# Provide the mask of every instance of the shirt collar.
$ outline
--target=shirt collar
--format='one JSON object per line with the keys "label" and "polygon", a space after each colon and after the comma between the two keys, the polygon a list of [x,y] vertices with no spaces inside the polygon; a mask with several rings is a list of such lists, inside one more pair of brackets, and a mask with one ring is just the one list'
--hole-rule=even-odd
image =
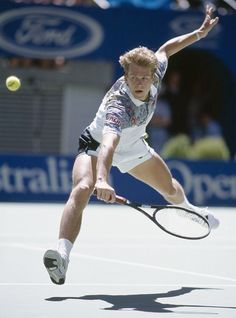
{"label": "shirt collar", "polygon": [[[134,104],[138,107],[144,104],[145,102],[135,98],[131,92],[127,84],[125,83],[124,89],[125,91],[128,95]],[[152,83],[150,90],[150,97],[154,98],[157,92],[157,89]]]}

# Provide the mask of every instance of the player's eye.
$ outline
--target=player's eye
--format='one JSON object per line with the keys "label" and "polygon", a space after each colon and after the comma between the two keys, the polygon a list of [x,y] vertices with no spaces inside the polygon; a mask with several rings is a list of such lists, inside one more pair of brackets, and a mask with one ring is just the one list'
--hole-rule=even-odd
{"label": "player's eye", "polygon": [[143,75],[142,80],[147,81],[148,81],[152,78],[149,76],[144,76]]}

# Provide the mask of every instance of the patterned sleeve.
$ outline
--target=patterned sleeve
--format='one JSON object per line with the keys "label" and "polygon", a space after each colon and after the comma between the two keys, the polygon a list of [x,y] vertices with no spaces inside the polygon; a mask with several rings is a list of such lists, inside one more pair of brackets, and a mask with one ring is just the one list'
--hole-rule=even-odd
{"label": "patterned sleeve", "polygon": [[168,65],[168,59],[165,53],[158,53],[160,52],[156,53],[156,54],[158,61],[158,65],[157,74],[160,80],[162,80],[166,72]]}
{"label": "patterned sleeve", "polygon": [[105,120],[104,124],[103,133],[112,132],[116,134],[121,135],[123,124],[124,119],[126,115],[124,106],[120,105],[114,101],[107,107],[105,116]]}

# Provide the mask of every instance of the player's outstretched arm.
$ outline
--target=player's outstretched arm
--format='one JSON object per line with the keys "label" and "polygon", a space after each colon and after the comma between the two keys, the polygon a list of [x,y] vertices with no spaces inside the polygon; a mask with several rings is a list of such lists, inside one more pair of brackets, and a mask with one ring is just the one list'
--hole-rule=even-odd
{"label": "player's outstretched arm", "polygon": [[204,22],[202,24],[198,29],[193,31],[193,32],[182,35],[174,38],[168,41],[161,46],[157,52],[158,53],[163,52],[169,57],[174,54],[178,52],[184,48],[203,38],[207,36],[208,34],[215,26],[218,23],[219,19],[218,17],[213,18],[213,7],[209,5],[206,6]]}
{"label": "player's outstretched arm", "polygon": [[113,155],[116,148],[119,142],[120,137],[112,132],[103,134],[103,139],[100,146],[100,149],[97,160],[97,168],[96,166],[97,173],[95,187],[97,198],[107,202],[114,203],[116,198],[115,191],[109,184],[108,182],[110,169],[112,165]]}

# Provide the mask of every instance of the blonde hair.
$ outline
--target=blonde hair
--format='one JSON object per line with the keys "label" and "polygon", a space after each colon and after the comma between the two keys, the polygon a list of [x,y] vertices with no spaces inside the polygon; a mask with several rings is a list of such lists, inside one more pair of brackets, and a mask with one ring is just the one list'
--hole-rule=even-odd
{"label": "blonde hair", "polygon": [[120,64],[123,68],[125,73],[127,74],[129,67],[130,64],[133,63],[142,66],[146,67],[150,67],[153,73],[154,73],[157,68],[158,64],[158,62],[155,53],[151,50],[146,47],[141,46],[131,50],[120,56],[119,61]]}

